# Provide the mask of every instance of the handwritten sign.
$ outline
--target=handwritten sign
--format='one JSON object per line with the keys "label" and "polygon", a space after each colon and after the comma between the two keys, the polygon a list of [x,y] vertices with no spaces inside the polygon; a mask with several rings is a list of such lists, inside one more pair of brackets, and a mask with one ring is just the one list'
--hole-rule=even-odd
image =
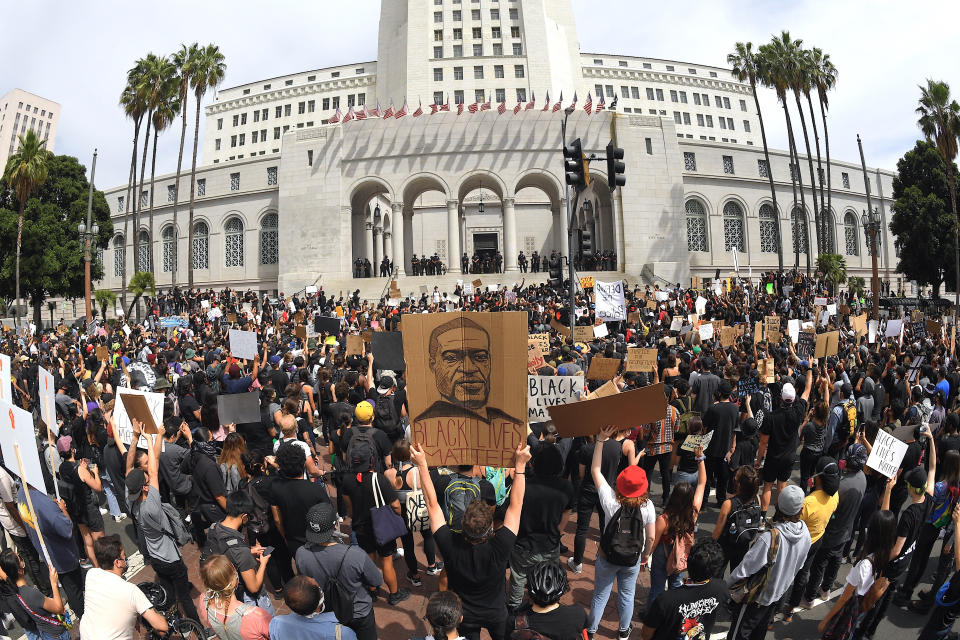
{"label": "handwritten sign", "polygon": [[593,276],[584,276],[580,278],[580,284],[581,288],[586,289],[595,287],[595,281]]}
{"label": "handwritten sign", "polygon": [[229,340],[231,352],[234,357],[242,359],[251,360],[255,359],[257,355],[257,333],[250,331],[246,331],[231,329],[229,332]]}
{"label": "handwritten sign", "polygon": [[570,332],[569,328],[561,323],[557,319],[551,318],[550,325],[553,330],[557,331],[557,333],[565,337],[570,337]]}
{"label": "handwritten sign", "polygon": [[714,327],[712,323],[707,323],[699,326],[698,328],[699,334],[701,340],[708,340],[713,339],[714,335]]}
{"label": "handwritten sign", "polygon": [[626,371],[636,371],[651,372],[656,369],[657,361],[657,349],[633,348],[629,348],[626,353],[627,357]]}
{"label": "handwritten sign", "polygon": [[868,467],[878,471],[888,478],[893,478],[897,473],[903,458],[908,448],[908,445],[881,429],[877,434],[873,447],[866,463]]}
{"label": "handwritten sign", "polygon": [[680,449],[690,452],[695,452],[698,447],[699,447],[705,450],[712,439],[714,431],[711,431],[707,433],[699,435],[687,435]]}
{"label": "handwritten sign", "polygon": [[362,355],[364,338],[360,335],[350,334],[346,336],[347,345],[346,350],[346,355]]}
{"label": "handwritten sign", "polygon": [[602,323],[593,327],[593,336],[596,338],[603,338],[609,335],[609,331],[606,323]]}
{"label": "handwritten sign", "polygon": [[536,344],[542,353],[546,354],[550,352],[550,346],[549,333],[542,333],[528,334],[528,343]]}
{"label": "handwritten sign", "polygon": [[887,322],[885,334],[884,333],[885,337],[894,337],[899,338],[902,332],[903,324],[903,319],[892,319]]}
{"label": "handwritten sign", "polygon": [[671,321],[670,331],[679,332],[683,325],[683,318],[680,316],[674,316]]}
{"label": "handwritten sign", "polygon": [[815,358],[821,358],[838,354],[839,340],[839,331],[817,334],[814,355]]}
{"label": "handwritten sign", "polygon": [[767,333],[773,331],[780,332],[781,320],[779,316],[766,316],[764,320],[764,328]]}
{"label": "handwritten sign", "polygon": [[528,398],[527,405],[529,422],[541,422],[551,420],[547,408],[572,402],[576,402],[583,393],[584,385],[584,380],[582,376],[528,376]]}
{"label": "handwritten sign", "polygon": [[42,367],[38,367],[38,388],[41,418],[54,435],[58,435],[59,431],[57,420],[55,397],[56,390],[54,378],[52,374]]}
{"label": "handwritten sign", "polygon": [[588,343],[593,340],[594,337],[593,326],[575,326],[573,333],[574,341]]}
{"label": "handwritten sign", "polygon": [[[121,387],[117,389],[117,394],[120,401],[115,403],[114,412],[114,422],[122,442],[129,445],[132,439],[133,426],[122,398],[125,395],[139,395],[144,396],[155,424],[158,425],[162,424],[164,395],[160,393],[145,392]],[[142,435],[137,446],[144,448],[150,446],[147,440]]]}
{"label": "handwritten sign", "polygon": [[775,382],[775,361],[771,358],[757,360],[757,368],[761,377],[765,383],[769,384]]}
{"label": "handwritten sign", "polygon": [[796,348],[796,354],[802,359],[808,360],[814,357],[816,342],[816,338],[815,333],[804,331],[799,333]]}
{"label": "handwritten sign", "polygon": [[587,375],[587,379],[598,380],[610,380],[618,374],[621,362],[621,360],[614,358],[606,358],[599,356],[595,356],[591,360]]}
{"label": "handwritten sign", "polygon": [[861,336],[867,334],[867,325],[868,319],[866,313],[861,314],[852,318],[852,322],[854,331],[857,336]]}
{"label": "handwritten sign", "polygon": [[725,348],[734,346],[737,335],[737,329],[734,327],[720,327],[720,340],[721,346]]}
{"label": "handwritten sign", "polygon": [[[0,447],[5,463],[6,468],[18,475],[22,480],[41,492],[45,492],[45,483],[38,451],[33,422],[32,414],[7,402],[0,401]],[[19,448],[20,455],[23,465],[22,476],[17,461],[16,448]]]}
{"label": "handwritten sign", "polygon": [[596,299],[595,312],[598,319],[606,321],[618,321],[625,320],[626,316],[623,283],[622,281],[606,282],[596,281],[594,288]]}
{"label": "handwritten sign", "polygon": [[528,342],[528,354],[527,367],[529,372],[535,372],[545,365],[545,360],[543,354],[537,344]]}

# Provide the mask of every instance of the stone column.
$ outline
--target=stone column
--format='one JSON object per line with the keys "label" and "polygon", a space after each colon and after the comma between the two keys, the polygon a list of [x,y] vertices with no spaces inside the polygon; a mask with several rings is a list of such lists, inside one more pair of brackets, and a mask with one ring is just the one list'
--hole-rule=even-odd
{"label": "stone column", "polygon": [[604,226],[603,205],[598,202],[595,207],[594,215],[595,225],[595,233],[596,237],[594,241],[594,246],[596,251],[604,251],[606,248],[606,243],[604,235],[605,231]]}
{"label": "stone column", "polygon": [[391,258],[393,262],[398,268],[398,274],[406,274],[406,261],[403,248],[403,203],[395,202],[391,203],[392,215],[391,219],[392,233],[392,253]]}
{"label": "stone column", "polygon": [[454,199],[446,200],[447,210],[447,234],[448,238],[447,247],[447,271],[450,273],[460,273],[461,269],[460,258],[461,258],[460,241],[459,206],[458,201]]}
{"label": "stone column", "polygon": [[505,266],[504,271],[518,271],[517,257],[518,255],[517,244],[515,202],[515,198],[503,198],[502,202]]}
{"label": "stone column", "polygon": [[364,241],[364,254],[363,258],[366,259],[373,260],[373,248],[374,244],[373,229],[373,222],[365,222]]}
{"label": "stone column", "polygon": [[559,202],[560,237],[559,239],[560,249],[560,255],[570,257],[568,252],[569,242],[568,236],[569,224],[567,217],[566,202],[566,198],[561,198]]}
{"label": "stone column", "polygon": [[380,227],[374,226],[372,229],[371,238],[372,246],[371,251],[372,271],[373,277],[379,277],[379,264],[382,256],[381,253],[381,242],[379,238],[381,231]]}

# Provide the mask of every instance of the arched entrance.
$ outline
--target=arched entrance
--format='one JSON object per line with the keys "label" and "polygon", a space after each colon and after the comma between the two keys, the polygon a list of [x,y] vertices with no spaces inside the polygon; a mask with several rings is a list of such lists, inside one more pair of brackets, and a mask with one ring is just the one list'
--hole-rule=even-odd
{"label": "arched entrance", "polygon": [[349,270],[355,277],[376,277],[380,275],[383,258],[393,255],[390,204],[393,199],[393,187],[383,179],[371,176],[358,181],[351,190],[349,210],[351,227],[351,239],[352,249]]}
{"label": "arched entrance", "polygon": [[461,222],[462,250],[467,256],[469,261],[468,269],[472,273],[494,272],[499,270],[517,271],[517,239],[515,201],[500,176],[490,171],[478,170],[469,173],[461,178],[456,191],[460,210],[462,214]]}
{"label": "arched entrance", "polygon": [[[459,267],[459,217],[457,207],[450,208],[451,197],[449,187],[443,178],[433,173],[412,174],[406,181],[400,191],[402,199],[403,257],[404,273],[408,275],[435,275],[438,267],[431,258],[435,257],[448,270],[455,264]],[[414,256],[419,262],[415,269],[413,263]]]}

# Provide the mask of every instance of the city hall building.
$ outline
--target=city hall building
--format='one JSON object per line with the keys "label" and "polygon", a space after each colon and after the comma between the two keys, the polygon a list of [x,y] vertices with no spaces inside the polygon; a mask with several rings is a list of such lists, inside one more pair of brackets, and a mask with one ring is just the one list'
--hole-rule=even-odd
{"label": "city hall building", "polygon": [[[567,254],[568,223],[575,228],[575,251],[614,252],[619,273],[648,282],[688,282],[691,274],[710,280],[718,267],[724,276],[738,264],[743,275],[777,267],[779,241],[785,267],[813,262],[820,251],[844,254],[851,275],[870,276],[871,257],[860,216],[866,208],[866,187],[860,163],[831,160],[833,194],[824,247],[817,247],[806,157],[801,158],[807,208],[794,201],[788,152],[773,149],[766,165],[752,90],[721,67],[652,58],[580,52],[570,0],[393,0],[381,3],[378,60],[305,71],[220,90],[207,107],[201,159],[196,175],[193,255],[195,286],[293,292],[312,284],[347,289],[356,259],[394,262],[404,289],[414,256],[438,255],[456,279],[463,256],[502,254],[506,273],[518,271],[518,253]],[[140,194],[142,228],[136,229],[126,184],[107,190],[116,234],[103,254],[105,277],[98,287],[120,290],[123,271],[147,270],[151,250],[158,287],[187,283],[189,171],[180,176],[176,227],[173,220],[174,174],[155,177],[154,239],[148,231],[149,180]],[[568,219],[563,173],[561,124],[576,96],[575,110],[567,120],[567,139],[581,138],[585,152],[603,156],[608,141],[625,150],[626,186],[611,194],[603,161],[590,165],[591,182]],[[887,229],[894,173],[868,168],[869,194],[882,219],[879,259],[881,274],[899,285],[894,248]],[[774,176],[778,207],[772,204],[767,172]],[[141,249],[135,257],[132,234],[138,233]]]}

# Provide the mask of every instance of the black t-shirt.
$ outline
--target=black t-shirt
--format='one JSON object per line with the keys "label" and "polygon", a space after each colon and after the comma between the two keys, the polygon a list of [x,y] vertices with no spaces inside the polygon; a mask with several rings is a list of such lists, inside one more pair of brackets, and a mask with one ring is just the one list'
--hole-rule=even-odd
{"label": "black t-shirt", "polygon": [[560,525],[566,508],[573,496],[573,487],[570,481],[564,478],[529,475],[526,485],[517,539],[518,549],[522,548],[525,553],[538,553],[552,551],[558,548],[561,536]]}
{"label": "black t-shirt", "polygon": [[923,454],[923,449],[920,443],[915,441],[907,443],[907,449],[901,462],[900,468],[903,473],[900,473],[893,490],[894,493],[902,493],[907,490],[904,476],[905,472],[919,465]]}
{"label": "black t-shirt", "polygon": [[462,535],[452,532],[447,525],[443,525],[434,534],[437,545],[445,562],[450,590],[458,594],[462,600],[464,621],[474,623],[491,623],[506,617],[505,571],[516,537],[507,527],[501,527],[488,541],[476,545],[466,541]]}
{"label": "black t-shirt", "polygon": [[731,448],[734,429],[738,425],[739,410],[738,405],[731,402],[718,402],[709,407],[702,417],[706,432],[713,431],[713,435],[704,454],[709,457],[716,458],[723,458]]}
{"label": "black t-shirt", "polygon": [[306,517],[308,511],[313,505],[323,502],[331,502],[323,484],[317,483],[302,479],[292,479],[276,477],[263,492],[258,489],[262,497],[278,507],[280,512],[288,547],[292,553],[305,543]]}
{"label": "black t-shirt", "polygon": [[920,530],[933,508],[933,500],[928,496],[920,503],[912,503],[901,512],[897,527],[897,539],[904,536],[905,540],[899,556],[890,563],[891,575],[887,575],[888,578],[894,578],[906,571],[911,561],[914,548]]}
{"label": "black t-shirt", "polygon": [[561,605],[551,611],[543,613],[535,613],[528,604],[518,612],[518,616],[525,616],[527,628],[535,631],[553,640],[583,640],[583,632],[586,628],[587,618],[586,612],[580,604],[568,605]]}
{"label": "black t-shirt", "polygon": [[[355,425],[346,430],[346,433],[340,433],[340,442],[342,455],[345,455],[350,441],[354,434],[355,430],[364,430],[371,429],[373,433],[373,438],[377,448],[381,461],[392,452],[392,444],[389,437],[380,429],[369,426],[359,426]],[[345,461],[348,465],[351,461]]]}
{"label": "black t-shirt", "polygon": [[180,398],[179,403],[181,415],[192,431],[201,425],[194,412],[200,412],[201,406],[191,393]]}
{"label": "black t-shirt", "polygon": [[766,457],[778,460],[791,460],[796,456],[796,452],[799,442],[799,428],[807,412],[807,402],[801,398],[797,398],[793,403],[770,413],[763,412],[758,415],[757,420],[760,425],[760,433],[769,436]]}
{"label": "black t-shirt", "polygon": [[[601,472],[609,486],[615,486],[622,454],[622,442],[611,438],[604,442],[601,460]],[[582,487],[595,488],[590,468],[594,451],[595,443],[590,443],[585,445],[578,451],[579,463],[586,467]]]}
{"label": "black t-shirt", "polygon": [[213,461],[208,457],[196,451],[192,451],[188,455],[192,456],[193,462],[193,493],[200,504],[215,505],[217,496],[225,496],[225,487],[218,464]]}
{"label": "black t-shirt", "polygon": [[256,422],[240,423],[236,424],[236,431],[242,435],[246,442],[248,450],[252,452],[260,452],[267,456],[273,453],[273,439],[270,435],[267,426],[261,420]]}
{"label": "black t-shirt", "polygon": [[[349,473],[345,475],[342,488],[344,495],[350,499],[352,513],[351,522],[351,527],[354,532],[372,535],[372,522],[370,514],[370,509],[376,506],[372,481],[373,473],[367,472],[360,474]],[[377,474],[377,483],[383,498],[383,504],[390,505],[398,498],[395,488],[382,474]]]}
{"label": "black t-shirt", "polygon": [[728,589],[722,580],[710,580],[704,584],[684,584],[679,588],[665,591],[652,604],[644,619],[644,626],[655,629],[654,640],[707,640],[722,604],[728,598]]}

